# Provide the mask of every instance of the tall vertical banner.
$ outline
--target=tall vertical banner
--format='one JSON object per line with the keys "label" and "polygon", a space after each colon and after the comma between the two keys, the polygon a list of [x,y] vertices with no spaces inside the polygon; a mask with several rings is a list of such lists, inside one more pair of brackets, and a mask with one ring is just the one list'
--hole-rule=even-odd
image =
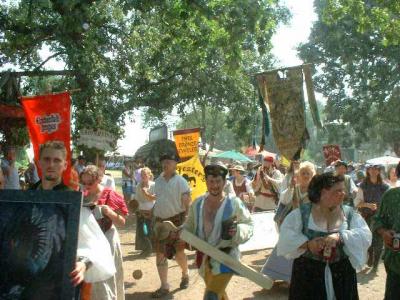
{"label": "tall vertical banner", "polygon": [[193,129],[189,129],[177,130],[173,132],[175,142],[178,152],[179,156],[181,159],[190,158],[197,154],[198,152],[198,146],[200,134],[200,128],[191,128]]}
{"label": "tall vertical banner", "polygon": [[63,178],[65,184],[69,185],[70,171],[71,166],[70,162],[71,158],[70,141],[70,120],[71,114],[70,109],[71,101],[69,92],[64,92],[64,93],[23,97],[21,102],[26,116],[26,121],[28,128],[31,141],[33,145],[35,160],[38,161],[39,157],[39,148],[41,144],[51,140],[56,140],[64,142],[67,152],[67,169],[64,173]]}
{"label": "tall vertical banner", "polygon": [[[310,64],[305,65],[274,70],[257,74],[256,78],[258,82],[259,91],[262,97],[261,106],[262,106],[265,123],[266,126],[268,121],[266,119],[268,115],[264,104],[268,105],[272,128],[272,135],[281,155],[290,160],[300,158],[301,152],[305,147],[306,143],[309,139],[309,135],[306,127],[305,114],[305,102],[303,90],[303,72],[307,90],[309,104],[314,123],[319,129],[323,128],[315,98]],[[266,139],[263,134],[262,142]]]}
{"label": "tall vertical banner", "polygon": [[268,104],[271,120],[273,137],[281,155],[285,156],[288,160],[299,159],[299,154],[304,147],[308,136],[305,119],[305,107],[303,91],[303,79],[302,66],[294,68],[271,71],[257,75],[258,82],[260,91],[265,103]]}

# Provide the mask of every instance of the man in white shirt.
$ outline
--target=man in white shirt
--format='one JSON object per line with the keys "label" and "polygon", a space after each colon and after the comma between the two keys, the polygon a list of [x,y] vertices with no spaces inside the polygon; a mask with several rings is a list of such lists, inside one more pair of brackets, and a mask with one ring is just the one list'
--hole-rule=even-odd
{"label": "man in white shirt", "polygon": [[[185,179],[176,172],[176,166],[179,159],[177,153],[169,153],[161,156],[160,159],[163,171],[155,182],[156,203],[154,207],[153,214],[157,222],[169,221],[173,222],[175,226],[181,226],[184,222],[186,218],[191,201],[189,185]],[[168,263],[167,258],[172,259],[175,255],[175,258],[182,271],[182,276],[180,286],[181,289],[187,289],[189,282],[187,258],[184,252],[185,246],[185,242],[181,240],[174,240],[168,239],[164,241],[156,240],[156,264],[161,283],[161,287],[152,294],[152,298],[161,298],[169,293],[168,274]]]}
{"label": "man in white shirt", "polygon": [[4,189],[13,189],[17,190],[21,189],[18,171],[15,165],[16,159],[16,150],[14,147],[10,146],[6,147],[4,153],[4,157],[1,161],[1,168],[3,172],[4,178],[5,180]]}
{"label": "man in white shirt", "polygon": [[279,192],[283,177],[282,173],[274,167],[274,158],[271,156],[266,156],[263,160],[263,165],[259,168],[255,177],[252,184],[256,197],[253,209],[253,212],[260,212],[275,209],[279,198]]}
{"label": "man in white shirt", "polygon": [[98,168],[102,175],[101,183],[100,184],[104,187],[109,188],[115,191],[115,182],[114,178],[110,175],[105,174],[106,165],[106,161],[104,159],[100,159],[98,163]]}
{"label": "man in white shirt", "polygon": [[79,176],[80,174],[84,169],[86,165],[86,161],[83,155],[79,155],[78,158],[78,163],[75,168],[78,173]]}

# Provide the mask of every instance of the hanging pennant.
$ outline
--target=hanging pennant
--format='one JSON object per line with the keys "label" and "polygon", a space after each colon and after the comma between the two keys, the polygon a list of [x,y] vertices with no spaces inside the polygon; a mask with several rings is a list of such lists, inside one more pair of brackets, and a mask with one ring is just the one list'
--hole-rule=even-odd
{"label": "hanging pennant", "polygon": [[68,166],[63,175],[64,184],[69,185],[70,171],[71,166],[70,163],[71,158],[70,143],[70,104],[71,106],[70,95],[67,91],[63,93],[26,97],[22,97],[21,101],[24,111],[31,141],[33,145],[35,159],[36,163],[39,159],[39,149],[40,145],[48,141],[56,140],[64,142],[65,147],[67,151],[67,155],[66,159]]}

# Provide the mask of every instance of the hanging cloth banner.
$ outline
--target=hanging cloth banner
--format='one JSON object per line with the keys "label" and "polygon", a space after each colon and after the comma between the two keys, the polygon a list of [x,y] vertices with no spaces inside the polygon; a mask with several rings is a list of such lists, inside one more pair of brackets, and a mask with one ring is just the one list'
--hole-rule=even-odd
{"label": "hanging cloth banner", "polygon": [[200,128],[191,128],[193,129],[189,129],[177,130],[173,132],[174,138],[178,152],[179,156],[181,159],[188,158],[192,157],[198,153],[198,146],[200,134]]}
{"label": "hanging cloth banner", "polygon": [[193,200],[204,194],[207,190],[205,179],[204,169],[197,154],[190,159],[184,162],[177,164],[177,172],[187,180],[190,186],[192,192],[191,195]]}
{"label": "hanging cloth banner", "polygon": [[305,106],[303,92],[303,79],[302,66],[293,68],[271,71],[257,75],[258,82],[260,91],[264,101],[268,104],[272,126],[272,131],[275,142],[279,150],[280,154],[291,160],[299,158],[301,151],[304,147],[308,136],[305,119]]}
{"label": "hanging cloth banner", "polygon": [[314,88],[312,80],[311,64],[305,64],[307,65],[303,65],[304,79],[305,77],[306,86],[308,101],[313,121],[314,125],[319,129],[323,129],[322,121],[321,121],[318,109],[317,102],[315,98]]}
{"label": "hanging cloth banner", "polygon": [[21,101],[25,114],[30,137],[33,146],[36,163],[39,159],[39,146],[47,141],[56,140],[64,142],[65,147],[67,151],[67,169],[64,173],[63,178],[65,184],[68,185],[70,176],[70,162],[71,158],[70,143],[70,104],[71,106],[70,95],[67,91],[63,93],[26,97],[22,97]]}
{"label": "hanging cloth banner", "polygon": [[329,144],[331,145],[324,145],[323,148],[323,152],[326,166],[330,166],[332,162],[339,160],[341,160],[341,151],[339,145]]}
{"label": "hanging cloth banner", "polygon": [[264,101],[261,93],[259,89],[258,91],[259,101],[262,111],[262,133],[260,145],[259,152],[262,152],[264,149],[266,142],[266,137],[270,136],[270,128],[269,123],[270,123],[268,115],[268,110]]}

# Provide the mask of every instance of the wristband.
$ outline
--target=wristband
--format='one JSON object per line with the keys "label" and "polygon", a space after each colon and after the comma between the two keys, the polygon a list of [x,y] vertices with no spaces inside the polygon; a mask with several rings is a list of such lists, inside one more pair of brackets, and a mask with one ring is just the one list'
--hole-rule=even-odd
{"label": "wristband", "polygon": [[341,232],[338,232],[339,239],[339,243],[342,244],[344,244],[344,240]]}
{"label": "wristband", "polygon": [[83,256],[79,256],[77,259],[78,262],[81,262],[85,264],[86,270],[86,271],[91,267],[93,263],[91,262],[89,258]]}

